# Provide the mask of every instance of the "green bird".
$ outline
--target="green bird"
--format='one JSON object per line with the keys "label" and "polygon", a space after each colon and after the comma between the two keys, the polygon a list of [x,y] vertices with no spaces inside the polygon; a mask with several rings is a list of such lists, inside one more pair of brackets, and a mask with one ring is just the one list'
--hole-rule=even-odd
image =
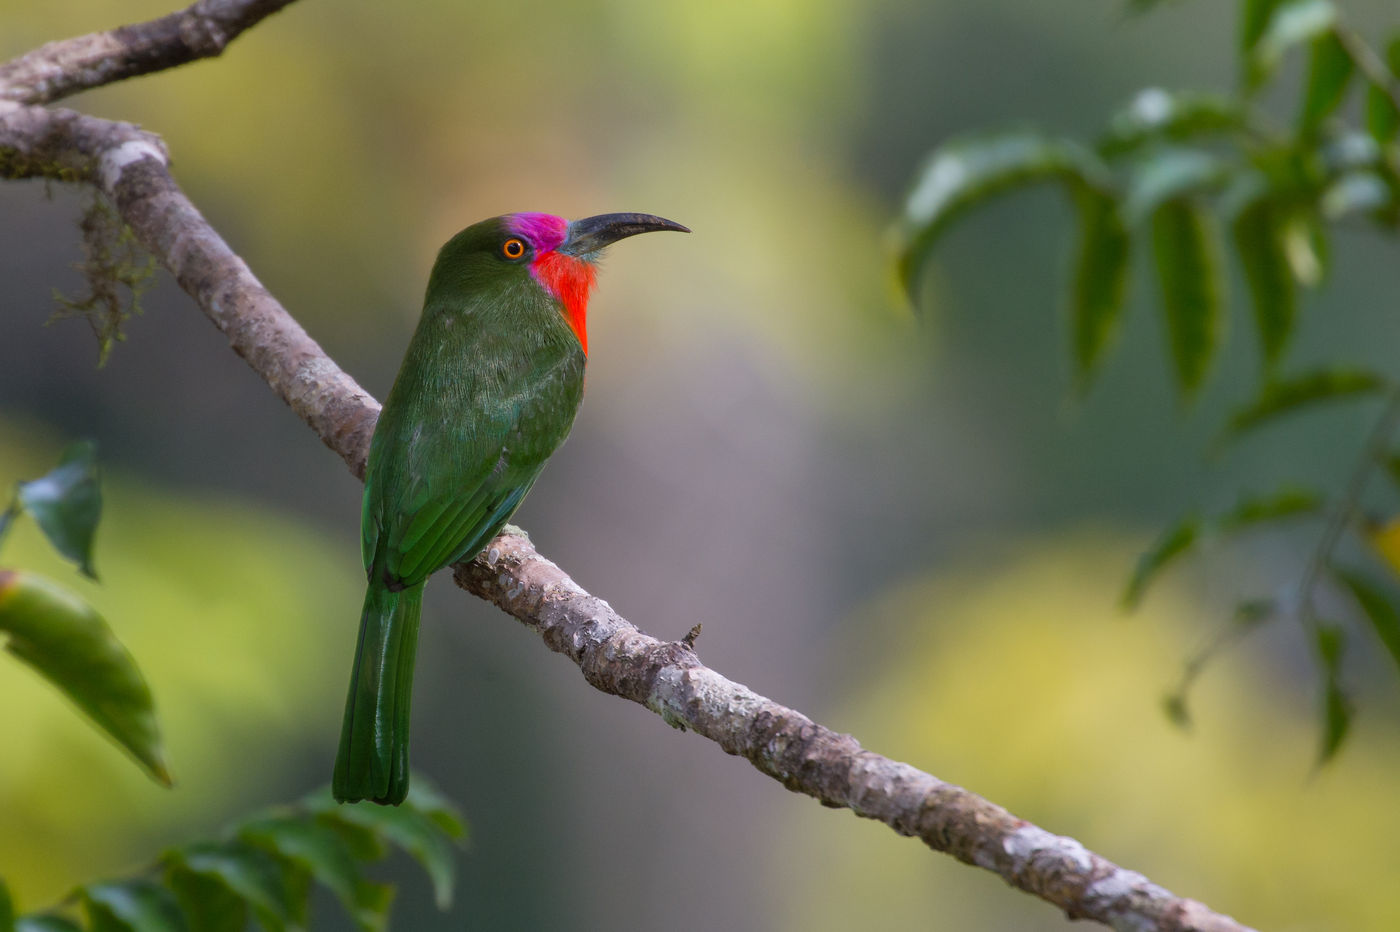
{"label": "green bird", "polygon": [[362,555],[368,582],[333,782],[335,799],[398,805],[407,795],[410,702],[420,610],[425,580],[437,569],[478,554],[510,518],[570,429],[583,396],[587,352],[586,313],[601,249],[618,240],[654,230],[689,231],[683,225],[651,215],[619,212],[572,221],[542,213],[517,213],[483,221],[461,231],[443,246],[429,277],[422,315],[374,432],[367,465],[362,514]]}

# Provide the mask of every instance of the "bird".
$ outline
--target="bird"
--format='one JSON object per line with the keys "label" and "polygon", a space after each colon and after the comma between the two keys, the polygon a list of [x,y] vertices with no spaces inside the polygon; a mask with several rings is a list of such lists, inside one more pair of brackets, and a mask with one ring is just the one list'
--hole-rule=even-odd
{"label": "bird", "polygon": [[649,214],[611,213],[571,221],[549,214],[524,211],[484,220],[457,233],[441,248],[428,278],[422,313],[373,434],[367,464],[361,518],[361,543],[367,586],[332,785],[336,801],[400,805],[408,795],[408,750],[412,680],[423,590],[428,576],[443,567],[479,554],[507,523],[569,432],[582,400],[588,347],[586,315],[600,253],[617,240],[652,231],[690,231],[679,223]]}

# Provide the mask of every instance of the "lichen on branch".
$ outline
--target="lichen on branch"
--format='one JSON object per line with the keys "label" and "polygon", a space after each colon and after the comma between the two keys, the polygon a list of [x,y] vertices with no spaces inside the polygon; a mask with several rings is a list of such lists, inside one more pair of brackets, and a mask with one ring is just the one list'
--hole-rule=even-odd
{"label": "lichen on branch", "polygon": [[98,342],[98,367],[104,366],[115,343],[125,339],[123,326],[128,319],[142,312],[140,297],[152,282],[156,268],[156,259],[140,245],[134,233],[101,193],[94,192],[80,222],[83,258],[72,265],[83,275],[87,291],[85,295],[70,297],[55,289],[53,295],[57,307],[49,321],[73,318],[86,319]]}

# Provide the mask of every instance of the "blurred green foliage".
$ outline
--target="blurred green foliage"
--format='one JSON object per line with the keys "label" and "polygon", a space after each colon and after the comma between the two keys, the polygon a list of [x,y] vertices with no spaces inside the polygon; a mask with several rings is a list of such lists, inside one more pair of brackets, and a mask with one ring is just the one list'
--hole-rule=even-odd
{"label": "blurred green foliage", "polygon": [[387,928],[393,888],[368,879],[365,866],[385,857],[392,843],[415,857],[432,876],[440,909],[449,906],[452,895],[452,842],[463,837],[466,829],[457,811],[420,776],[403,805],[389,808],[337,805],[327,789],[310,795],[295,805],[254,813],[226,829],[217,840],[195,842],[171,848],[136,877],[80,885],[55,909],[13,918],[7,887],[0,881],[0,931],[78,930],[77,905],[82,905],[87,927],[95,932],[244,932],[253,918],[265,932],[298,932],[309,927],[312,881],[331,891],[359,928],[368,932]]}
{"label": "blurred green foliage", "polygon": [[[52,899],[79,878],[113,870],[182,824],[206,824],[260,794],[260,784],[278,771],[278,756],[312,733],[330,738],[336,716],[333,701],[351,646],[334,637],[355,614],[356,562],[336,560],[336,549],[305,528],[247,503],[153,491],[120,475],[108,477],[100,558],[105,584],[77,584],[79,595],[105,615],[142,666],[163,708],[167,746],[180,765],[181,788],[168,796],[93,738],[64,702],[31,676],[0,676],[0,706],[19,711],[6,719],[6,753],[0,760],[0,795],[27,803],[0,808],[0,837],[27,840],[23,846],[0,846],[0,872],[26,904]],[[36,475],[55,450],[34,427],[0,420],[0,475]],[[35,527],[17,522],[6,540],[5,560],[57,576],[62,568]]]}

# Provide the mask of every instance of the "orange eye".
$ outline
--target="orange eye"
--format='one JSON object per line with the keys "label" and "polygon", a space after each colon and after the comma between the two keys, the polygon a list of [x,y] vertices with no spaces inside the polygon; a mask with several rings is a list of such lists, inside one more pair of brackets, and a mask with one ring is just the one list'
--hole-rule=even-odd
{"label": "orange eye", "polygon": [[519,259],[525,254],[525,245],[521,239],[515,238],[511,238],[504,242],[501,248],[503,256],[508,259]]}

